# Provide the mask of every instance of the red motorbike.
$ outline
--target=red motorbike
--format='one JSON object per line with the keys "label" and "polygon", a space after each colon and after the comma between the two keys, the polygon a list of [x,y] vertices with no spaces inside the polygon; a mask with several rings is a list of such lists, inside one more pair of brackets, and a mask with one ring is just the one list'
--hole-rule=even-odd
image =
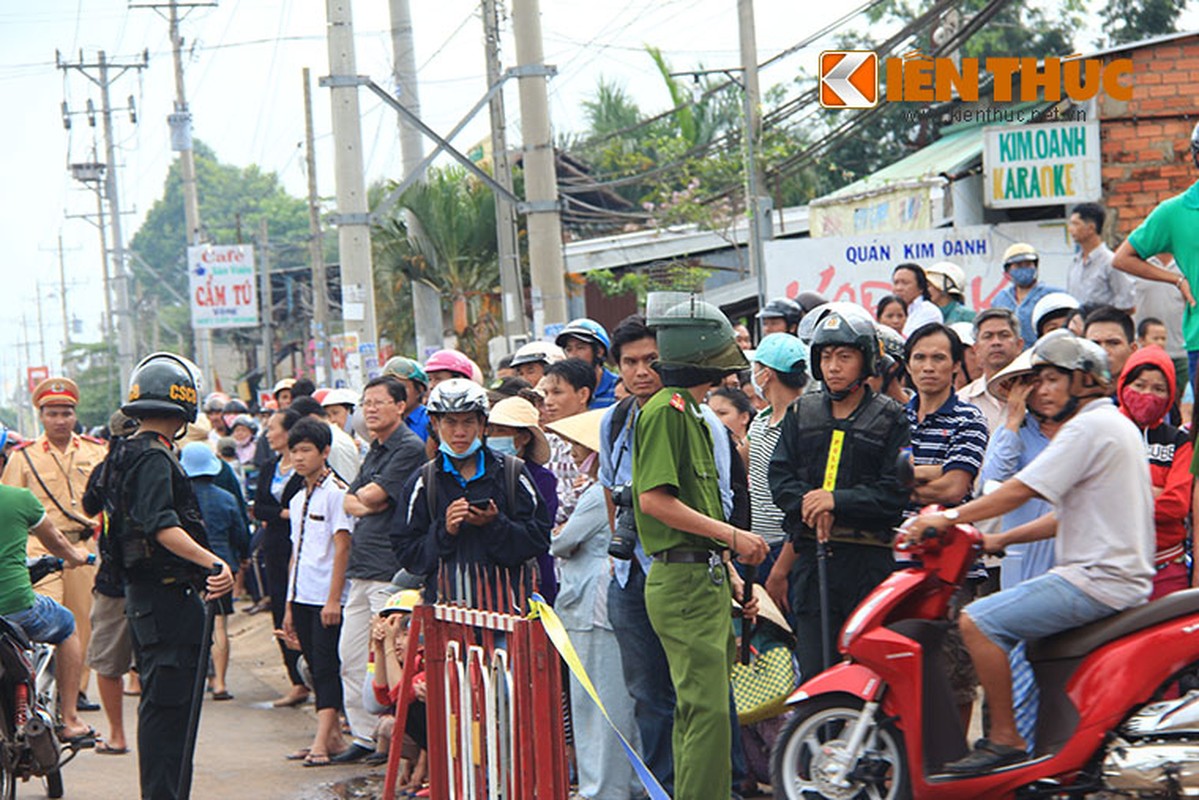
{"label": "red motorbike", "polygon": [[920,557],[920,565],[894,572],[859,605],[840,632],[838,643],[845,660],[802,684],[789,699],[793,712],[773,748],[772,771],[775,798],[970,800],[1076,797],[1098,792],[1145,798],[1199,797],[1199,589],[1181,591],[1098,622],[1029,644],[1027,651],[1040,691],[1035,753],[1026,761],[982,774],[966,776],[945,774],[944,765],[968,754],[968,745],[947,677],[942,649],[950,600],[981,551],[983,536],[970,526],[958,526],[906,549]]}

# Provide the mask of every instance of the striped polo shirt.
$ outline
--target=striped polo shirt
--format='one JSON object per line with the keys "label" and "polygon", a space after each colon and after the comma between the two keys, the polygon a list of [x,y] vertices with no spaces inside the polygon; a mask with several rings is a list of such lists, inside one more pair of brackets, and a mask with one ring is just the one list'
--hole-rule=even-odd
{"label": "striped polo shirt", "polygon": [[[985,417],[977,407],[951,392],[944,404],[922,421],[918,419],[919,395],[913,396],[906,405],[905,409],[911,428],[911,443],[913,462],[916,466],[939,465],[944,473],[957,469],[967,472],[973,482],[981,467],[988,443],[988,429]],[[907,511],[909,515],[916,513],[920,508],[912,504]],[[971,499],[969,493],[961,502]]]}
{"label": "striped polo shirt", "polygon": [[749,457],[748,474],[752,524],[753,532],[762,536],[771,547],[783,542],[788,538],[782,527],[785,514],[774,502],[768,476],[771,458],[781,435],[782,421],[776,426],[770,424],[772,409],[768,407],[757,414],[748,427]]}

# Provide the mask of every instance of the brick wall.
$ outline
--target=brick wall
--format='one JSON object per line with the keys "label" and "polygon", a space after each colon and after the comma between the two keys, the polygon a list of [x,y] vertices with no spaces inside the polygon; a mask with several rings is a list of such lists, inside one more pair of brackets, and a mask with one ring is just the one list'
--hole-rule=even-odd
{"label": "brick wall", "polygon": [[1137,226],[1158,203],[1185,190],[1199,177],[1199,172],[1191,162],[1189,147],[1190,134],[1199,116],[1199,33],[1153,45],[1140,47],[1112,54],[1106,59],[1131,58],[1133,62],[1132,98],[1125,103],[1100,94],[1102,178],[1105,202],[1111,219],[1108,232],[1114,239],[1121,239]]}

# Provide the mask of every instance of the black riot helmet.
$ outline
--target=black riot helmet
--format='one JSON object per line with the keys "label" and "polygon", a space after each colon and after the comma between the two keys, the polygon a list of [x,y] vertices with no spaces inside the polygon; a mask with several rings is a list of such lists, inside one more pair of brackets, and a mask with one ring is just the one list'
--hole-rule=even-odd
{"label": "black riot helmet", "polygon": [[785,297],[778,297],[768,301],[757,314],[757,319],[783,319],[789,331],[793,332],[805,312],[798,302]]}
{"label": "black riot helmet", "polygon": [[867,318],[859,318],[853,315],[843,315],[835,310],[825,315],[817,325],[810,347],[812,375],[818,380],[823,381],[820,365],[823,348],[842,346],[858,349],[863,355],[863,370],[860,379],[864,379],[875,374],[876,365],[881,347],[878,334],[872,321]]}
{"label": "black riot helmet", "polygon": [[119,409],[126,415],[133,418],[172,416],[179,417],[189,423],[196,421],[198,402],[198,381],[195,369],[186,359],[171,353],[155,353],[140,362],[131,375],[127,400]]}
{"label": "black riot helmet", "polygon": [[821,293],[811,290],[801,292],[796,296],[795,301],[801,308],[804,315],[817,307],[825,304],[829,301]]}

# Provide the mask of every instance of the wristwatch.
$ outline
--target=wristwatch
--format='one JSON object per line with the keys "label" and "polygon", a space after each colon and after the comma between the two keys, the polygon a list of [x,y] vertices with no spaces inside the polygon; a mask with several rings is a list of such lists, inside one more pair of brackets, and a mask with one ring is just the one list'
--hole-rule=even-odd
{"label": "wristwatch", "polygon": [[948,509],[940,512],[944,518],[951,522],[955,522],[960,518],[960,513],[958,509]]}

